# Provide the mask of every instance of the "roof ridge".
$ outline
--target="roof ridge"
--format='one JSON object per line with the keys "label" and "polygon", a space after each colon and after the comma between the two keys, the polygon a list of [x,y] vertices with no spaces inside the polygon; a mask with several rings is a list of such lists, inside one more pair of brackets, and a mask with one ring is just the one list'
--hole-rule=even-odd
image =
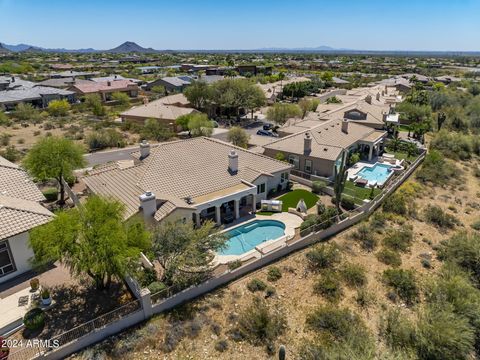
{"label": "roof ridge", "polygon": [[46,211],[50,212],[47,208],[43,207],[39,202],[30,200],[22,199],[5,195],[0,195],[0,209],[2,208],[13,209],[11,210],[26,212],[34,214],[48,217],[52,216],[44,213],[46,212],[35,211],[37,210],[23,208],[19,206],[15,206],[10,204],[5,204],[1,202],[2,197],[10,199],[13,201],[21,203],[24,202],[24,203],[28,203],[29,205],[38,206],[45,210]]}

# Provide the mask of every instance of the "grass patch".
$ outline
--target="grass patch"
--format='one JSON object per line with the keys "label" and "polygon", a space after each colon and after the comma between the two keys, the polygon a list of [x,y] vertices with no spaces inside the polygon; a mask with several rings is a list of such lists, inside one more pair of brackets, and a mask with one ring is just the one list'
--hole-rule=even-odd
{"label": "grass patch", "polygon": [[288,212],[288,208],[296,208],[297,205],[300,199],[304,200],[307,207],[309,209],[315,205],[319,198],[316,194],[314,194],[309,191],[302,189],[297,189],[281,196],[278,200],[283,201],[282,211]]}
{"label": "grass patch", "polygon": [[269,216],[270,216],[274,214],[274,212],[264,211],[259,211],[255,213],[258,215]]}
{"label": "grass patch", "polygon": [[344,190],[343,195],[349,196],[354,198],[354,200],[357,205],[361,205],[364,199],[370,199],[373,193],[373,198],[380,194],[381,189],[377,188],[372,189],[368,187],[364,187],[356,186],[353,181],[346,181]]}

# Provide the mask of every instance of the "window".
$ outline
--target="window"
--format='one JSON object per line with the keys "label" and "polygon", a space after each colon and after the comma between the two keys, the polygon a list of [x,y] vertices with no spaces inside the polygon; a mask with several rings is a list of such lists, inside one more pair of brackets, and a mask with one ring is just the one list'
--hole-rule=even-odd
{"label": "window", "polygon": [[288,172],[284,172],[286,173],[282,173],[281,176],[281,183],[286,182],[284,181],[288,181],[289,174],[288,173]]}
{"label": "window", "polygon": [[257,194],[260,194],[265,192],[265,183],[264,183],[257,185]]}
{"label": "window", "polygon": [[304,171],[307,173],[311,173],[312,171],[312,161],[307,159],[305,161]]}
{"label": "window", "polygon": [[288,160],[290,164],[294,165],[295,169],[299,169],[299,157],[295,155],[289,155]]}
{"label": "window", "polygon": [[0,277],[1,277],[15,271],[15,267],[8,243],[7,241],[2,241],[4,242],[0,242]]}

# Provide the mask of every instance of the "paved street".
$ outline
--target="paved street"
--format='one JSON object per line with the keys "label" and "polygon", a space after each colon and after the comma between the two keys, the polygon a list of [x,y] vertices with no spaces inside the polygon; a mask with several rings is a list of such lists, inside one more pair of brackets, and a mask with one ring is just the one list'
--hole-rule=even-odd
{"label": "paved street", "polygon": [[87,167],[93,167],[93,166],[110,162],[122,160],[131,160],[135,159],[130,154],[140,148],[137,146],[132,146],[132,147],[115,150],[111,150],[86,154],[85,157],[87,161]]}

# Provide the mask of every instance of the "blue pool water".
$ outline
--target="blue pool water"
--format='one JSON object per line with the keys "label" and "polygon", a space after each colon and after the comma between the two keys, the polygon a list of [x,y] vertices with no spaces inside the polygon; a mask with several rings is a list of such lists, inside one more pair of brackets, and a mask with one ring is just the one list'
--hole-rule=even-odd
{"label": "blue pool water", "polygon": [[384,184],[392,172],[391,165],[377,163],[372,167],[365,167],[358,172],[357,175],[362,178],[371,182],[375,181],[379,184]]}
{"label": "blue pool water", "polygon": [[285,233],[285,226],[282,222],[274,220],[256,220],[235,228],[227,232],[229,238],[225,248],[218,253],[221,255],[240,255],[253,249],[258,245],[268,240],[276,239],[282,237]]}

